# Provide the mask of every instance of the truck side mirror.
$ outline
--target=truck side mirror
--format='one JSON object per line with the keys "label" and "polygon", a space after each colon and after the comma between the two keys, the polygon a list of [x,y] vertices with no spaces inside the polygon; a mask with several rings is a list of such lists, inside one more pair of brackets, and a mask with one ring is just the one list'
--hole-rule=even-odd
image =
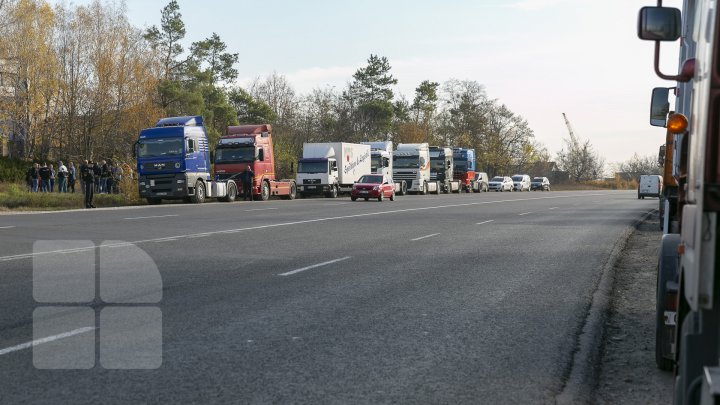
{"label": "truck side mirror", "polygon": [[638,37],[643,40],[664,41],[675,41],[680,38],[681,32],[681,13],[679,9],[667,7],[642,7],[639,13],[638,24]]}
{"label": "truck side mirror", "polygon": [[669,106],[670,104],[668,99],[669,95],[669,88],[659,87],[653,89],[651,98],[650,117],[650,125],[658,127],[666,127],[667,121],[667,117],[669,113]]}
{"label": "truck side mirror", "polygon": [[138,154],[138,151],[139,141],[137,141],[133,144],[132,151],[132,155],[133,159],[136,159]]}

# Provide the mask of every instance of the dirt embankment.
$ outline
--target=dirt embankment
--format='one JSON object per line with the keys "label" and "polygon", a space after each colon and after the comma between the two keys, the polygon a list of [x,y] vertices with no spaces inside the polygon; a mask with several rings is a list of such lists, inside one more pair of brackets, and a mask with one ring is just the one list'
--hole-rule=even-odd
{"label": "dirt embankment", "polygon": [[660,230],[658,216],[655,214],[648,217],[631,236],[617,264],[610,311],[606,324],[601,363],[599,367],[599,379],[593,400],[598,404],[672,404],[672,373],[660,371],[656,368],[654,355],[655,339],[655,300],[657,255],[662,234]]}

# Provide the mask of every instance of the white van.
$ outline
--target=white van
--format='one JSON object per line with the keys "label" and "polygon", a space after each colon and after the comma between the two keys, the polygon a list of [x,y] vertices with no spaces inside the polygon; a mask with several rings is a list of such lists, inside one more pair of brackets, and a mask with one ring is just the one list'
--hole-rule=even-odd
{"label": "white van", "polygon": [[641,175],[640,177],[638,191],[638,199],[643,199],[646,197],[660,197],[662,192],[662,187],[663,181],[662,176],[658,175]]}
{"label": "white van", "polygon": [[522,175],[521,174],[517,174],[512,176],[513,186],[514,191],[531,191],[531,180],[530,176],[526,174]]}

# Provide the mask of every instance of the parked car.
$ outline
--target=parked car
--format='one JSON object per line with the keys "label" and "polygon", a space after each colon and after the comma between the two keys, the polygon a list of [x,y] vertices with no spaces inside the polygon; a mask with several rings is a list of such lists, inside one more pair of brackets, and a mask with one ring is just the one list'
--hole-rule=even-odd
{"label": "parked car", "polygon": [[531,180],[529,175],[523,175],[517,174],[512,176],[513,186],[514,191],[531,191]]}
{"label": "parked car", "polygon": [[393,201],[395,200],[395,185],[386,176],[374,174],[372,175],[363,175],[353,186],[351,192],[351,200],[355,201],[359,198],[364,198],[366,202],[371,198],[375,198],[379,201],[383,201],[386,197]]}
{"label": "parked car", "polygon": [[547,177],[535,177],[532,179],[531,186],[531,190],[550,191],[550,183]]}
{"label": "parked car", "polygon": [[478,192],[487,192],[489,189],[488,181],[488,177],[487,173],[483,172],[476,172],[472,185],[473,191]]}
{"label": "parked car", "polygon": [[513,191],[513,182],[511,178],[506,176],[496,176],[488,182],[489,190],[493,190],[502,192],[503,191]]}

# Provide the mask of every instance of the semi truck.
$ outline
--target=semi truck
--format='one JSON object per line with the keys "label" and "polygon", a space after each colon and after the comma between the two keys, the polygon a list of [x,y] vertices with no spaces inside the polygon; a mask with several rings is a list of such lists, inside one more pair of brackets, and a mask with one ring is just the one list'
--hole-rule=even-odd
{"label": "semi truck", "polygon": [[[373,174],[381,174],[385,176],[389,179],[393,179],[393,144],[389,141],[377,141],[375,142],[362,142],[362,144],[370,146],[371,154],[371,170]],[[407,183],[404,181],[393,182],[395,186],[395,193],[398,195],[405,195],[407,192]]]}
{"label": "semi truck", "polygon": [[353,185],[362,175],[371,174],[371,161],[370,146],[361,144],[338,142],[333,143],[304,143],[303,148],[303,155],[297,165],[297,188],[300,196],[304,196],[324,194],[327,198],[335,198],[341,193],[350,193]]}
{"label": "semi truck", "polygon": [[[720,263],[717,256],[718,238],[718,214],[720,207],[720,113],[720,101],[720,8],[716,0],[684,0],[682,10],[663,6],[660,0],[655,7],[642,7],[638,20],[638,37],[655,42],[655,74],[662,79],[674,82],[673,87],[654,89],[651,104],[651,124],[666,128],[665,166],[672,168],[670,176],[666,178],[664,229],[658,260],[656,315],[656,361],[659,368],[674,371],[674,404],[715,404],[720,402]],[[661,71],[659,64],[662,41],[677,41],[681,36],[678,74],[667,74]],[[670,90],[674,92],[674,111],[670,112],[668,98]],[[676,183],[675,190],[668,191],[671,176]]]}
{"label": "semi truck", "polygon": [[260,125],[251,125],[231,126],[227,128],[227,134],[220,138],[214,153],[214,163],[215,181],[222,181],[232,180],[242,186],[241,178],[244,171],[250,166],[254,174],[254,180],[251,190],[253,196],[265,201],[274,196],[290,199],[294,199],[297,191],[296,181],[292,179],[276,180],[272,135],[272,127],[269,123]]}
{"label": "semi truck", "polygon": [[132,151],[137,160],[139,196],[146,199],[149,204],[159,204],[165,199],[182,199],[187,202],[202,203],[209,197],[218,198],[225,201],[233,201],[237,193],[237,184],[233,181],[213,182],[211,176],[210,154],[207,135],[201,116],[166,117],[159,120],[154,127],[141,130]]}
{"label": "semi truck", "polygon": [[453,152],[452,148],[432,146],[429,151],[430,155],[430,175],[431,181],[436,181],[440,184],[441,190],[445,193],[455,192],[460,193],[462,188],[460,180],[454,180],[454,165]]}
{"label": "semi truck", "polygon": [[408,193],[417,193],[421,194],[434,193],[439,194],[441,189],[439,182],[430,180],[430,156],[428,143],[421,143],[405,144],[401,143],[393,153],[393,178],[395,182],[405,181],[407,185],[407,189]]}
{"label": "semi truck", "polygon": [[469,193],[473,191],[473,183],[475,180],[476,166],[475,149],[457,148],[453,148],[453,156],[454,164],[453,179],[460,181],[463,190]]}

